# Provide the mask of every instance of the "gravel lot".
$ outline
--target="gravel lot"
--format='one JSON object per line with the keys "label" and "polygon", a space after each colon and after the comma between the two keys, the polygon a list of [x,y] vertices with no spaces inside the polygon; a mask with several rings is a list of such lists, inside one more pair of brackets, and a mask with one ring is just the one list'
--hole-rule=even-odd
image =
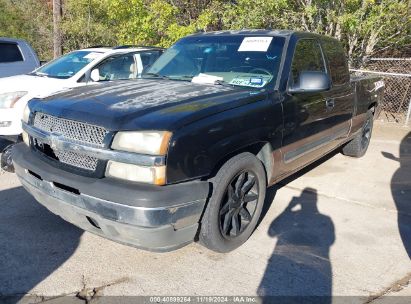
{"label": "gravel lot", "polygon": [[[47,211],[24,190],[14,174],[0,173],[0,295],[13,295],[19,298],[29,295],[37,297],[30,300],[41,301],[43,296],[86,295],[204,295],[312,295],[357,296],[349,299],[353,302],[392,303],[392,298],[380,298],[384,295],[409,296],[407,303],[411,301],[411,135],[411,129],[376,124],[370,149],[364,158],[354,159],[335,154],[309,168],[302,173],[269,190],[268,210],[258,229],[246,244],[230,254],[219,254],[211,252],[196,243],[170,253],[152,253],[121,245],[80,230]],[[401,303],[408,298],[396,297]],[[72,297],[73,302],[82,301]]]}

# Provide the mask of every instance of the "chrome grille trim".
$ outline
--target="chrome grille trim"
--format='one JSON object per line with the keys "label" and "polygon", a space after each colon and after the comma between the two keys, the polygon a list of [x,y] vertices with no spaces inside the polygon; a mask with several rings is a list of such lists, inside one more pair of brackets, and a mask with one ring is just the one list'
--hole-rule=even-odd
{"label": "chrome grille trim", "polygon": [[[104,141],[108,132],[108,131],[101,127],[80,122],[56,117],[51,115],[40,112],[36,112],[34,115],[33,122],[34,127],[44,132],[48,132],[50,137],[57,136],[71,142],[78,144],[85,144],[94,147],[104,147]],[[54,154],[58,161],[64,164],[89,171],[96,171],[99,159],[94,156],[92,156],[81,154],[75,151],[69,151],[63,148],[57,147],[52,144],[50,146]],[[40,138],[36,138],[38,144],[49,144]]]}
{"label": "chrome grille trim", "polygon": [[66,139],[76,142],[80,143],[84,143],[101,147],[104,147],[104,140],[108,132],[108,131],[101,127],[71,120],[60,118],[50,115],[39,112],[36,112],[34,117],[33,124],[35,127],[43,131],[55,134],[60,135]]}

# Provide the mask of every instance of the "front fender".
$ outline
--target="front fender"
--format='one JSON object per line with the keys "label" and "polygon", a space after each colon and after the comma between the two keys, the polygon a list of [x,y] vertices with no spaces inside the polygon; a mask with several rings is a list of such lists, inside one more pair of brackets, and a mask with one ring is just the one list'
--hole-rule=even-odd
{"label": "front fender", "polygon": [[167,158],[167,179],[168,183],[177,183],[182,181],[206,177],[210,176],[215,169],[225,157],[256,143],[268,142],[272,145],[273,149],[280,147],[281,143],[282,117],[282,108],[280,103],[275,104],[272,99],[268,98],[225,111],[203,119],[186,126],[175,132],[172,140]]}

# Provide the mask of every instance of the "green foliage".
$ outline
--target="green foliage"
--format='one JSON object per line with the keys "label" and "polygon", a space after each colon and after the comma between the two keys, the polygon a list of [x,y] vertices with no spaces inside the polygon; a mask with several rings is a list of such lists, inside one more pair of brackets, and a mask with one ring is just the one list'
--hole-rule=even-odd
{"label": "green foliage", "polygon": [[[363,59],[372,55],[376,54],[379,50],[395,46],[400,47],[410,42],[408,31],[410,24],[407,1],[403,0],[336,0],[332,1],[310,0],[299,0],[300,9],[295,5],[292,10],[301,18],[301,23],[295,26],[302,26],[302,29],[332,36],[342,40],[345,45],[352,64],[360,65]],[[302,5],[305,2],[311,4]]]}
{"label": "green foliage", "polygon": [[21,0],[17,1],[7,0],[0,0],[0,36],[18,38],[27,40],[33,47],[37,51],[38,55],[41,60],[48,60],[52,58],[52,16],[45,1],[41,0]]}
{"label": "green foliage", "polygon": [[20,20],[18,10],[7,1],[3,0],[0,0],[0,12],[2,12],[0,15],[0,36],[22,37],[26,35],[25,34],[19,23]]}
{"label": "green foliage", "polygon": [[201,10],[193,19],[194,11],[188,12],[189,5],[189,1],[180,1],[179,7],[166,0],[155,0],[151,1],[137,0],[121,1],[123,0],[111,0],[109,7],[109,16],[119,30],[117,36],[120,44],[131,44],[135,45],[142,44],[149,44],[167,47],[174,43],[178,39],[194,32],[198,29],[206,29],[208,25],[212,20],[213,14],[207,9]]}
{"label": "green foliage", "polygon": [[[120,44],[169,46],[180,38],[200,30],[204,31],[251,28],[272,28],[304,30],[332,36],[342,40],[348,52],[353,64],[360,64],[364,57],[372,56],[384,50],[403,49],[411,44],[409,7],[406,0],[63,0],[63,17],[62,26],[64,50],[67,51],[92,45],[113,45]],[[46,6],[46,0],[0,0],[0,35],[26,38],[44,56],[51,53],[52,41],[52,25],[51,8]]]}
{"label": "green foliage", "polygon": [[109,8],[109,0],[65,0],[63,8],[62,30],[63,40],[63,50],[70,50],[83,48],[95,45],[101,45],[110,46],[116,44],[116,32],[109,20],[108,14]]}
{"label": "green foliage", "polygon": [[236,4],[230,3],[223,6],[224,10],[222,18],[223,20],[224,28],[229,29],[258,28],[278,28],[283,29],[289,27],[290,23],[289,22],[290,13],[288,9],[289,7],[289,1],[285,0],[272,1],[268,0],[256,0],[252,1],[248,0],[239,0]]}

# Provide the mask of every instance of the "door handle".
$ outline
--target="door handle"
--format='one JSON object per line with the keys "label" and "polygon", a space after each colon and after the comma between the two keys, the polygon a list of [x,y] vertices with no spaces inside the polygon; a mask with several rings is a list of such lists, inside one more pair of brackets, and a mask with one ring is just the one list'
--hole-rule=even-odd
{"label": "door handle", "polygon": [[327,99],[326,102],[326,107],[330,109],[334,108],[335,104],[335,100],[333,99]]}

